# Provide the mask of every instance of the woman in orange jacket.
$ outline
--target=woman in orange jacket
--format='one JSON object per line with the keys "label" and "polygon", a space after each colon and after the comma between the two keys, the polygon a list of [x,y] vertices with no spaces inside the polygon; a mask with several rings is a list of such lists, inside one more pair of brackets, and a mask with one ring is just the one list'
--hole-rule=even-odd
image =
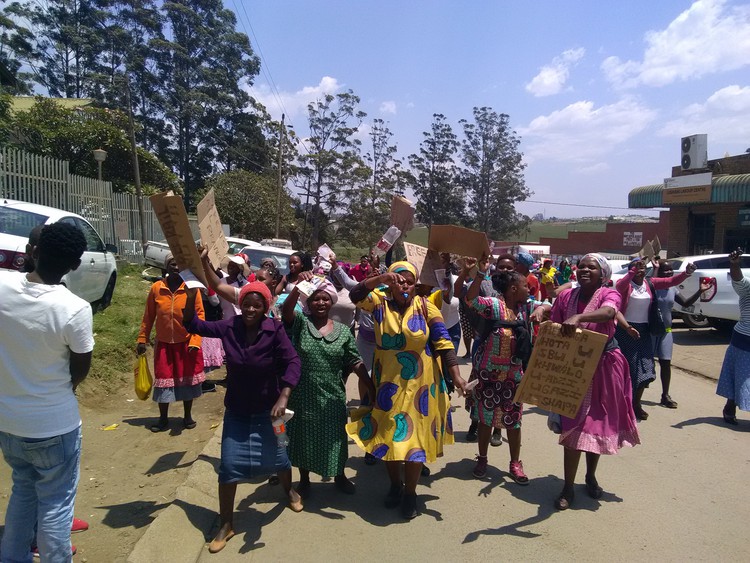
{"label": "woman in orange jacket", "polygon": [[[164,278],[153,284],[147,298],[136,350],[139,355],[146,353],[146,346],[149,340],[153,325],[156,324],[156,343],[154,349],[154,381],[153,400],[159,404],[160,417],[158,422],[150,427],[152,432],[160,432],[168,429],[168,415],[169,403],[182,400],[184,408],[183,425],[185,429],[195,428],[196,424],[191,415],[193,399],[202,396],[201,384],[205,379],[201,346],[201,337],[187,332],[182,323],[183,312],[187,299],[186,289],[173,256],[169,253],[165,260]],[[195,305],[196,316],[204,321],[205,315],[201,298],[198,294]]]}

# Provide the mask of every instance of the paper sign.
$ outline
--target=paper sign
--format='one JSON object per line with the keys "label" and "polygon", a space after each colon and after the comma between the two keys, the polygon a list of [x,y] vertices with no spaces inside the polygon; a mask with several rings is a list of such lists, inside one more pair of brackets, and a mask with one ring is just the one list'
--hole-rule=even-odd
{"label": "paper sign", "polygon": [[439,282],[435,275],[435,270],[442,268],[439,254],[424,247],[410,243],[403,242],[407,261],[414,265],[419,273],[419,283],[435,287],[439,287]]}
{"label": "paper sign", "polygon": [[190,269],[204,285],[207,283],[204,277],[202,263],[191,232],[182,197],[167,192],[150,196],[150,202],[160,224],[162,231],[177,264],[180,269]]}
{"label": "paper sign", "polygon": [[405,233],[414,228],[414,221],[415,209],[412,202],[405,198],[400,196],[393,196],[391,207],[391,224],[399,228],[402,233]]}
{"label": "paper sign", "polygon": [[321,258],[326,261],[329,261],[330,255],[334,253],[333,252],[331,248],[326,244],[322,244],[317,250],[317,255]]}
{"label": "paper sign", "polygon": [[514,401],[533,404],[547,410],[569,418],[575,418],[589,387],[607,341],[607,335],[587,330],[578,330],[574,336],[568,337],[561,336],[561,324],[546,322],[541,325],[528,366],[517,389]]}
{"label": "paper sign", "polygon": [[221,221],[215,203],[214,189],[211,189],[197,206],[197,211],[198,223],[202,244],[208,248],[208,255],[212,264],[219,264],[228,251],[229,247],[222,228]]}
{"label": "paper sign", "polygon": [[308,281],[302,281],[296,284],[299,293],[306,297],[310,297],[318,288],[324,281],[324,278],[318,276],[314,276]]}
{"label": "paper sign", "polygon": [[439,286],[441,290],[445,290],[445,291],[449,290],[450,281],[446,279],[446,270],[442,268],[434,270],[434,274]]}
{"label": "paper sign", "polygon": [[195,275],[190,269],[186,269],[179,272],[179,274],[185,284],[186,288],[191,288],[206,289],[206,287]]}
{"label": "paper sign", "polygon": [[430,229],[429,241],[428,245],[429,249],[439,252],[447,252],[461,256],[473,257],[479,259],[485,256],[489,256],[490,250],[489,243],[485,233],[453,225],[433,225]]}

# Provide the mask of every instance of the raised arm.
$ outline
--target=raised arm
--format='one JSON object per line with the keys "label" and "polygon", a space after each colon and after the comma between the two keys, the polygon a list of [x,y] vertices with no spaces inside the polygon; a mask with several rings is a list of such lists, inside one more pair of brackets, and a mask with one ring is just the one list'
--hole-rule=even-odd
{"label": "raised arm", "polygon": [[209,285],[209,287],[215,291],[217,295],[229,302],[236,304],[236,293],[234,287],[224,283],[221,283],[221,279],[217,274],[210,261],[207,248],[201,246],[201,261],[206,279]]}
{"label": "raised arm", "polygon": [[382,285],[392,286],[401,282],[402,278],[401,274],[391,273],[387,273],[381,275],[368,278],[356,285],[350,292],[350,300],[356,304],[359,303],[365,299],[371,291]]}
{"label": "raised arm", "polygon": [[743,279],[743,275],[741,269],[741,263],[742,249],[738,248],[729,255],[730,268],[729,270],[731,279],[735,282],[739,282]]}

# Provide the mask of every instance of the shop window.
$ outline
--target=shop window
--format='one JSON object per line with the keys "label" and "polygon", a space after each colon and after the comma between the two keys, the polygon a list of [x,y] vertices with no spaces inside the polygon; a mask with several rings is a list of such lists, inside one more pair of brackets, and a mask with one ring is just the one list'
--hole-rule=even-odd
{"label": "shop window", "polygon": [[715,218],[715,214],[690,214],[690,226],[689,230],[690,234],[692,254],[697,255],[710,253],[719,250],[714,248]]}

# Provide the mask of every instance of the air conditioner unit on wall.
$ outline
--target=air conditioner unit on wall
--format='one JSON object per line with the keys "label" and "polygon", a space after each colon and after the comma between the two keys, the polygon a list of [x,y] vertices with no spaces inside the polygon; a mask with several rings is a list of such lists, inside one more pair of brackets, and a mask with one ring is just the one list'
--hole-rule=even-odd
{"label": "air conditioner unit on wall", "polygon": [[704,169],[707,167],[707,134],[697,134],[681,138],[681,167],[683,170]]}

